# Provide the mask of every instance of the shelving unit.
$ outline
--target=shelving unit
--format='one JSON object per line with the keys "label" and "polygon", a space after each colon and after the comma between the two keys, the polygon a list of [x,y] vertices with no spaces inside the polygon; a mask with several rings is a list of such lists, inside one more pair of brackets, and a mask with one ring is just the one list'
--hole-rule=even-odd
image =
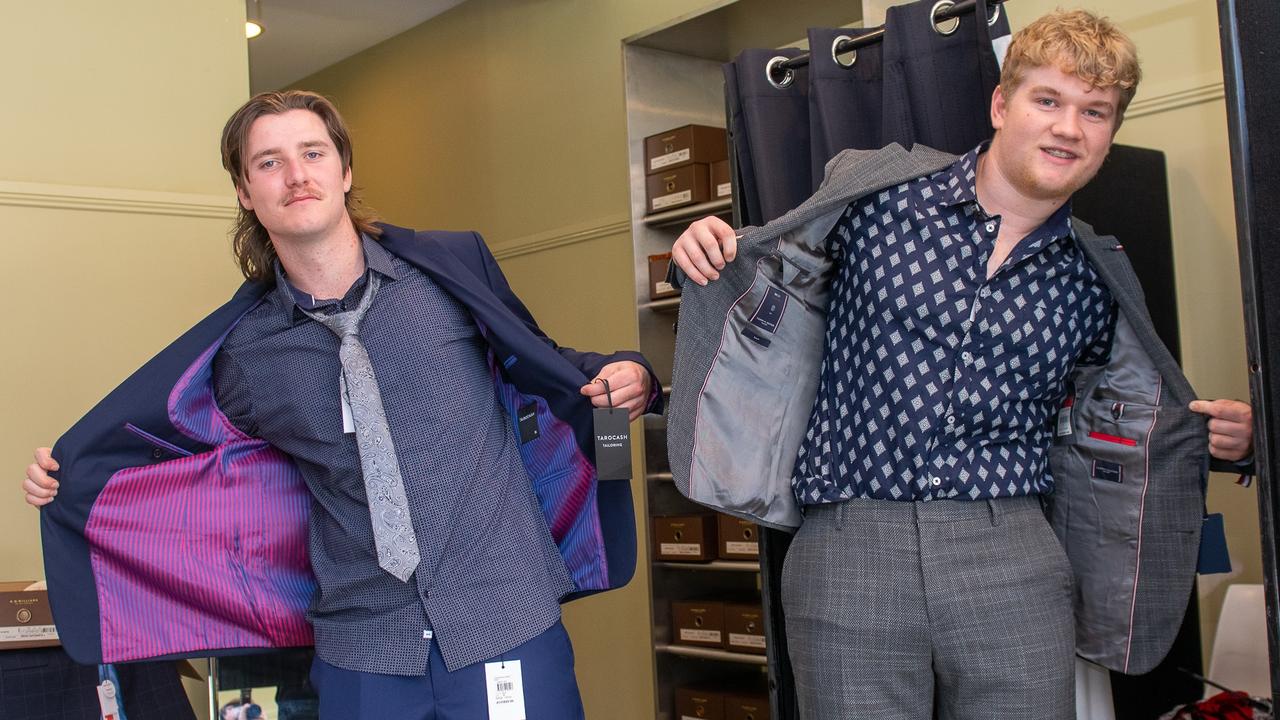
{"label": "shelving unit", "polygon": [[[782,5],[771,0],[722,0],[709,9],[680,18],[622,41],[628,129],[635,292],[641,349],[663,382],[663,393],[669,397],[679,298],[649,300],[648,256],[667,252],[688,223],[711,214],[732,221],[732,201],[723,199],[646,215],[644,137],[689,124],[725,127],[722,64],[747,47],[778,47],[797,44],[810,26],[844,27],[860,18],[860,4],[837,0],[800,0]],[[675,720],[674,695],[677,686],[760,695],[769,693],[768,657],[672,643],[671,602],[717,599],[735,603],[760,601],[761,566],[756,561],[666,562],[653,560],[651,547],[641,547],[640,567],[650,578],[656,719]],[[639,440],[644,446],[645,510],[646,518],[707,512],[681,496],[674,486],[666,453],[666,418],[647,416]]]}

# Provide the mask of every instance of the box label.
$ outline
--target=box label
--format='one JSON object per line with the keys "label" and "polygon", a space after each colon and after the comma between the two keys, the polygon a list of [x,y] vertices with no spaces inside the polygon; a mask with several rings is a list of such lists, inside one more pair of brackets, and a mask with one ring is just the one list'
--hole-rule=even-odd
{"label": "box label", "polygon": [[0,627],[0,643],[40,641],[47,640],[57,640],[58,636],[54,625],[25,625],[23,626],[14,626]]}
{"label": "box label", "polygon": [[698,556],[702,554],[702,546],[698,543],[660,543],[659,548],[660,555],[681,556]]}
{"label": "box label", "polygon": [[732,541],[726,541],[726,552],[730,554],[745,554],[758,555],[758,543],[754,542]]}
{"label": "box label", "polygon": [[674,286],[670,283],[666,281],[660,281],[655,284],[655,294],[671,293],[676,291],[675,290]]}
{"label": "box label", "polygon": [[650,163],[650,171],[662,168],[681,162],[688,161],[692,155],[689,147],[681,150],[651,158]]}
{"label": "box label", "polygon": [[679,636],[681,641],[703,642],[720,643],[722,634],[720,630],[705,630],[681,628],[679,632]]}
{"label": "box label", "polygon": [[759,649],[763,649],[766,647],[765,642],[765,636],[736,633],[729,633],[729,646],[745,647]]}
{"label": "box label", "polygon": [[716,198],[731,196],[731,183],[721,183],[716,186]]}
{"label": "box label", "polygon": [[692,190],[685,190],[685,191],[653,198],[652,203],[652,209],[657,210],[692,201]]}

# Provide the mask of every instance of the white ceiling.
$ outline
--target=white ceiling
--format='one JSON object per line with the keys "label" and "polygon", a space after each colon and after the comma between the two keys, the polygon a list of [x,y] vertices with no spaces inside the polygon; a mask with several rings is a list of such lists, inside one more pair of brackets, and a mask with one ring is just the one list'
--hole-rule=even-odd
{"label": "white ceiling", "polygon": [[260,0],[259,7],[264,33],[248,41],[251,91],[256,92],[280,88],[409,29],[461,3],[464,0]]}

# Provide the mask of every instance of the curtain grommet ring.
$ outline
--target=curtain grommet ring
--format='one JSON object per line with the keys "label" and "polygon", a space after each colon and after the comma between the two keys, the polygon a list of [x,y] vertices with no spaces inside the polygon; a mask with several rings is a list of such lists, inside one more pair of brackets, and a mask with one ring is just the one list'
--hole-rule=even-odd
{"label": "curtain grommet ring", "polygon": [[951,0],[937,0],[930,11],[930,19],[933,30],[940,35],[944,36],[948,36],[952,34],[958,29],[960,22],[959,17],[955,17],[945,20],[940,23],[937,19],[939,13],[951,9],[956,4]]}
{"label": "curtain grommet ring", "polygon": [[832,47],[832,59],[838,65],[846,68],[851,67],[856,63],[857,57],[857,52],[856,48],[849,52],[848,60],[841,60],[839,48],[842,43],[847,41],[852,42],[853,38],[847,35],[840,35],[833,40]]}
{"label": "curtain grommet ring", "polygon": [[795,71],[789,68],[785,68],[780,78],[775,77],[776,71],[782,63],[788,62],[789,58],[782,56],[775,56],[767,62],[765,70],[767,79],[770,84],[777,89],[786,89],[794,82],[795,76]]}

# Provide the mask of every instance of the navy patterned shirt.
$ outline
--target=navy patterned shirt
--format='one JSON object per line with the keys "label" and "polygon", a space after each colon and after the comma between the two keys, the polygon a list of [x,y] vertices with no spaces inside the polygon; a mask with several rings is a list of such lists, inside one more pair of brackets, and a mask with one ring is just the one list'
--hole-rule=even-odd
{"label": "navy patterned shirt", "polygon": [[1002,219],[987,216],[977,202],[975,184],[980,145],[946,169],[853,202],[827,238],[835,265],[821,378],[808,429],[796,461],[792,486],[801,505],[837,502],[853,498],[905,500],[978,499],[1049,493],[1054,485],[1047,461],[1057,409],[1065,397],[1067,376],[1076,363],[1099,364],[1108,356],[1115,313],[1113,299],[1071,234],[1069,202],[1018,243],[990,279],[986,269]]}

